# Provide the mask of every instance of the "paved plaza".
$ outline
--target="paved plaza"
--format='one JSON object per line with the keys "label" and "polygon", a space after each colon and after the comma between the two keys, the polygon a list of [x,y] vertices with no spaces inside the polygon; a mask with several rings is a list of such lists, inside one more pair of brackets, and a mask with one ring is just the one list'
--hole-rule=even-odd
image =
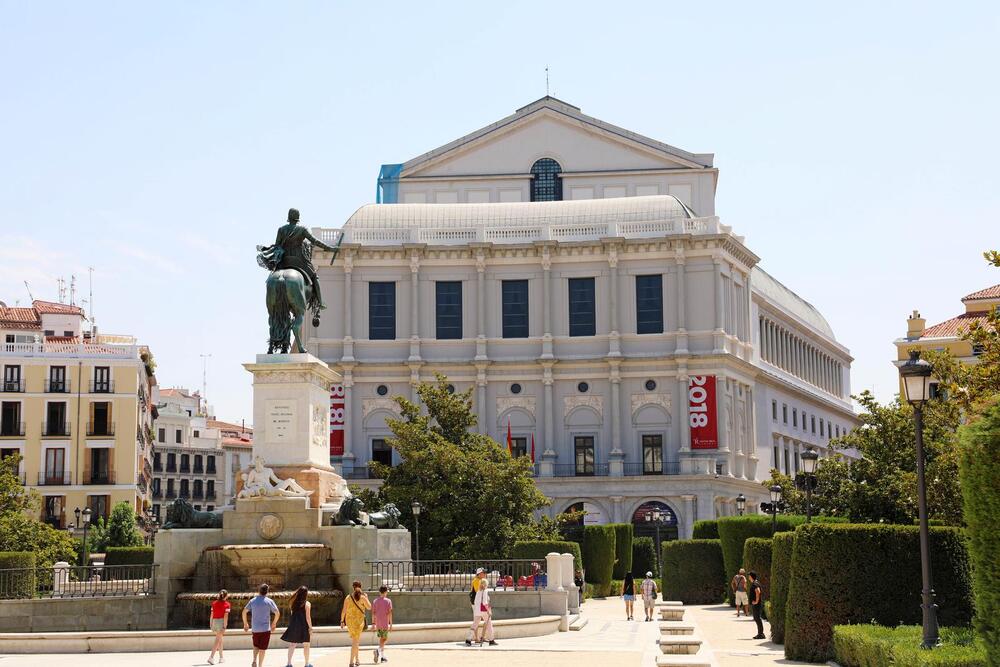
{"label": "paved plaza", "polygon": [[[540,665],[556,667],[655,667],[660,652],[656,643],[660,636],[658,622],[628,621],[623,619],[623,605],[620,598],[588,601],[584,606],[584,616],[588,622],[581,630],[540,637],[500,640],[499,646],[467,648],[463,643],[389,646],[390,665],[406,667],[474,666],[479,667],[516,667]],[[685,621],[696,626],[695,634],[708,644],[698,657],[719,667],[803,664],[784,659],[782,648],[767,641],[752,640],[755,630],[752,619],[736,619],[733,610],[723,605],[686,606]],[[0,656],[0,667],[120,667],[136,665],[154,665],[158,667],[188,667],[206,664],[206,652],[180,652],[176,653],[148,653],[25,655]],[[347,664],[350,649],[315,647],[311,655],[314,667],[338,667]],[[285,645],[276,638],[267,656],[266,667],[285,666]],[[227,651],[225,665],[245,665],[250,663],[250,651]],[[361,653],[363,664],[370,664],[372,656],[370,647]],[[296,653],[295,666],[302,666],[301,651]]]}

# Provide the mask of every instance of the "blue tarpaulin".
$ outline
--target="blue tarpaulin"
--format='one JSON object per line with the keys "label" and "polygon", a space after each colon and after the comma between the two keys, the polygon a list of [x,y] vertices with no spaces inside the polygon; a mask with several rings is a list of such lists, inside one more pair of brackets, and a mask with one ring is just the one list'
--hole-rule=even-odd
{"label": "blue tarpaulin", "polygon": [[383,164],[380,169],[377,186],[376,197],[376,203],[398,203],[398,189],[399,177],[403,164]]}

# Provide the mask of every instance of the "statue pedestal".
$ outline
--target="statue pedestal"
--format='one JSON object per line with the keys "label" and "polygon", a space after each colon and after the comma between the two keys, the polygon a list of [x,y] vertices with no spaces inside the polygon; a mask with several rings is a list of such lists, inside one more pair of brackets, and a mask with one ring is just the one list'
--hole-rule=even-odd
{"label": "statue pedestal", "polygon": [[[254,457],[261,457],[280,479],[292,478],[305,489],[313,492],[309,498],[309,507],[333,506],[338,507],[346,491],[346,483],[329,463],[330,385],[340,381],[340,375],[314,356],[307,354],[259,354],[254,362],[243,365],[253,376]],[[236,482],[237,492],[242,488],[242,478]]]}

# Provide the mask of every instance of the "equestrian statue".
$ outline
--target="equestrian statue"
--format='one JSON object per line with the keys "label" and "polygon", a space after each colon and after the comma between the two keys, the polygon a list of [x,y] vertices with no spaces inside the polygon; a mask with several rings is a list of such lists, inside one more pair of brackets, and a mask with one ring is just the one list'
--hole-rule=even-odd
{"label": "equestrian statue", "polygon": [[318,328],[320,321],[320,311],[326,308],[322,299],[320,285],[312,260],[313,247],[317,247],[333,253],[332,265],[339,250],[343,234],[335,247],[329,246],[314,237],[307,228],[299,225],[300,212],[292,207],[288,212],[287,223],[278,229],[275,244],[268,246],[257,246],[257,261],[260,266],[269,270],[270,274],[266,281],[266,300],[269,317],[269,328],[268,355],[275,352],[288,353],[290,348],[296,353],[306,353],[302,341],[302,324],[307,312],[312,312],[312,325]]}

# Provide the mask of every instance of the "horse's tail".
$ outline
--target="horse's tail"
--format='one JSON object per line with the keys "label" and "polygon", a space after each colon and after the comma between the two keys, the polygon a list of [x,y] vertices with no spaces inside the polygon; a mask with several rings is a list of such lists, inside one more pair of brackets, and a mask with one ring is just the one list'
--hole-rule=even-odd
{"label": "horse's tail", "polygon": [[284,277],[279,275],[273,275],[268,282],[268,289],[271,294],[269,314],[270,342],[276,346],[287,345],[286,341],[290,338],[291,318],[289,314],[289,302],[287,296],[287,285]]}

